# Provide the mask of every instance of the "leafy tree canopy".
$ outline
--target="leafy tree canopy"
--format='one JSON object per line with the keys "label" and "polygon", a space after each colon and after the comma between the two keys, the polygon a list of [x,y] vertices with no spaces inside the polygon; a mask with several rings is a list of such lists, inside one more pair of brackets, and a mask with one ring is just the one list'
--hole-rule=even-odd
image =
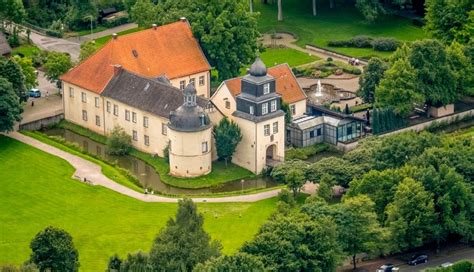
{"label": "leafy tree canopy", "polygon": [[217,155],[220,159],[224,159],[226,163],[232,156],[237,146],[242,139],[242,135],[240,129],[237,124],[233,121],[231,121],[227,118],[223,118],[218,125],[213,128],[214,136],[216,144]]}
{"label": "leafy tree canopy", "polygon": [[228,256],[226,255],[215,258],[208,261],[203,264],[199,264],[194,268],[193,272],[208,272],[212,271],[219,272],[244,271],[261,272],[266,271],[264,267],[262,262],[256,257],[252,255],[244,253],[236,253],[238,254]]}
{"label": "leafy tree canopy", "polygon": [[37,234],[31,242],[30,247],[32,251],[30,259],[30,262],[34,263],[42,271],[49,271],[47,270],[64,272],[71,271],[78,271],[79,266],[78,253],[74,246],[71,235],[63,230],[50,226]]}
{"label": "leafy tree canopy", "polygon": [[319,182],[324,174],[328,174],[332,176],[335,180],[338,185],[342,186],[347,187],[349,183],[352,179],[361,175],[363,170],[357,165],[338,157],[329,157],[321,160],[312,164],[308,167],[307,174],[307,179],[313,182]]}
{"label": "leafy tree canopy", "polygon": [[17,122],[21,120],[22,107],[18,97],[13,90],[12,84],[9,81],[2,77],[0,77],[0,132],[8,132],[13,130],[15,122]]}
{"label": "leafy tree canopy", "polygon": [[79,60],[82,61],[86,60],[88,58],[93,54],[96,52],[97,48],[94,41],[89,41],[82,43],[80,46],[80,53]]}
{"label": "leafy tree canopy", "polygon": [[52,82],[56,82],[58,89],[61,85],[59,77],[68,71],[73,65],[69,55],[62,53],[53,51],[48,53],[47,61],[44,65],[45,70],[46,70],[45,74],[48,79]]}
{"label": "leafy tree canopy", "polygon": [[22,67],[12,59],[0,58],[0,75],[4,78],[8,80],[12,85],[13,89],[22,102],[27,100],[27,96],[25,82],[25,77],[22,71]]}
{"label": "leafy tree canopy", "polygon": [[375,102],[375,90],[380,81],[383,77],[384,73],[387,69],[387,64],[377,57],[374,57],[369,60],[368,65],[364,67],[364,72],[359,79],[360,88],[357,94],[367,103],[371,103]]}
{"label": "leafy tree canopy", "polygon": [[32,59],[26,57],[14,56],[13,60],[21,67],[21,70],[25,80],[24,83],[27,90],[28,90],[37,86],[38,84],[37,79],[36,70],[33,65],[32,60]]}

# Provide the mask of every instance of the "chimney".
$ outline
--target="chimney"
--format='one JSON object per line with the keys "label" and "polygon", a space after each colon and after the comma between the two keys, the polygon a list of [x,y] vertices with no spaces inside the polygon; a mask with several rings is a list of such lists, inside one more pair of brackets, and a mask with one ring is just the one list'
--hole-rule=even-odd
{"label": "chimney", "polygon": [[113,33],[112,36],[113,39],[116,40],[118,36],[117,33]]}
{"label": "chimney", "polygon": [[157,24],[152,24],[153,31],[154,30],[158,29],[157,28]]}
{"label": "chimney", "polygon": [[121,71],[122,70],[122,66],[120,64],[116,64],[113,66],[114,70],[114,76],[118,75]]}
{"label": "chimney", "polygon": [[185,22],[187,21],[186,17],[182,17],[181,16],[180,21]]}

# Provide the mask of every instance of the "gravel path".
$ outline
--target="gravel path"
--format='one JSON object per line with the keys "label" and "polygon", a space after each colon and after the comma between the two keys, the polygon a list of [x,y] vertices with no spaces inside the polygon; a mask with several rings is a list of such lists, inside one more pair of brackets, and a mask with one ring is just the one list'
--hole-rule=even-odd
{"label": "gravel path", "polygon": [[[100,185],[124,195],[146,202],[161,202],[174,203],[178,202],[178,198],[165,197],[156,195],[143,194],[135,191],[129,188],[119,184],[102,174],[100,166],[82,158],[41,142],[37,140],[17,132],[12,132],[5,135],[34,147],[53,155],[61,158],[69,162],[76,170],[72,177],[82,181],[85,179],[93,185]],[[254,202],[265,199],[271,198],[277,196],[281,189],[276,189],[274,190],[248,195],[241,195],[225,197],[206,198],[202,197],[198,198],[192,198],[194,202],[207,202],[214,203],[237,202]]]}

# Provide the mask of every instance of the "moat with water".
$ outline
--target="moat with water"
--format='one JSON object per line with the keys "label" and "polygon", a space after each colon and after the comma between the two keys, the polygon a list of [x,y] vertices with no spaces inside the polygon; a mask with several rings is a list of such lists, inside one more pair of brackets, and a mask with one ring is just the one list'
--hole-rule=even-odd
{"label": "moat with water", "polygon": [[104,160],[115,163],[120,167],[130,171],[133,175],[137,177],[143,188],[150,188],[155,191],[163,194],[184,195],[197,195],[217,193],[236,192],[254,189],[272,188],[279,185],[270,178],[264,177],[232,181],[214,187],[195,189],[189,189],[181,188],[169,185],[162,182],[159,174],[155,171],[154,167],[143,161],[132,156],[127,155],[123,156],[112,156],[107,154],[105,145],[94,141],[88,138],[66,129],[49,129],[42,132],[50,136],[59,136],[70,142],[78,144],[83,150]]}

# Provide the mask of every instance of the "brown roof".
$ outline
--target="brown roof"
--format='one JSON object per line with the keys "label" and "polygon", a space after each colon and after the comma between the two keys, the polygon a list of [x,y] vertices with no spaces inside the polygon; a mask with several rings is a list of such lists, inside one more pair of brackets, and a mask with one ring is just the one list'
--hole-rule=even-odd
{"label": "brown roof", "polygon": [[[297,82],[297,81],[289,66],[285,63],[267,69],[268,74],[274,77],[276,82],[276,92],[282,96],[283,101],[290,104],[299,101],[306,99],[306,95]],[[241,77],[231,79],[224,81],[230,91],[234,97],[241,93]]]}
{"label": "brown roof", "polygon": [[137,74],[147,77],[156,77],[164,75],[168,78],[172,79],[190,75],[210,70],[210,66],[192,32],[188,21],[179,21],[174,23],[129,34],[112,39],[107,43],[97,52],[89,58],[62,76],[61,79],[68,82],[97,93],[101,93],[113,75],[113,66],[119,64],[125,69]]}

